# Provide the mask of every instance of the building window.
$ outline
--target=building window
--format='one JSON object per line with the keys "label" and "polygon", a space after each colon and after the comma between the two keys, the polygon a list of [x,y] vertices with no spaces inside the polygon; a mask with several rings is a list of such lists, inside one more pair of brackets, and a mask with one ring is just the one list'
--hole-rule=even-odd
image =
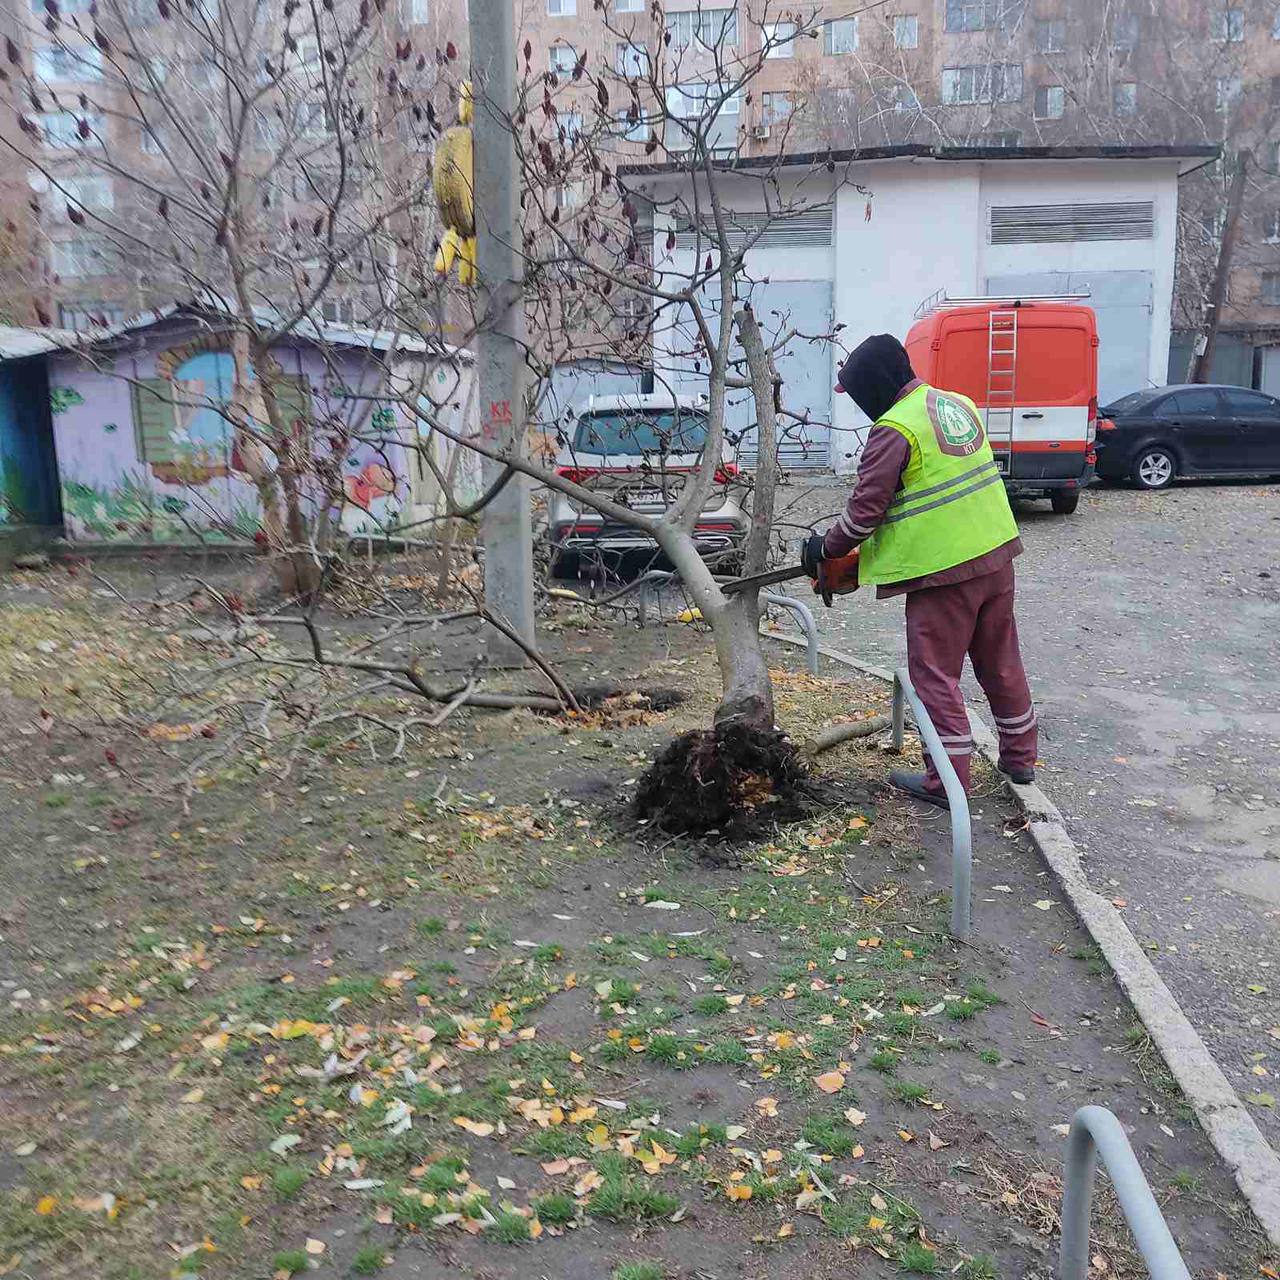
{"label": "building window", "polygon": [[775,91],[762,94],[762,110],[761,121],[763,125],[770,126],[785,123],[789,118],[792,112],[792,97],[790,92],[784,91]]}
{"label": "building window", "polygon": [[721,98],[724,93],[723,87],[713,83],[689,83],[669,87],[666,92],[666,103],[669,114],[678,119],[697,119],[712,110],[717,117],[724,115],[738,115],[740,110],[740,93],[735,91]]}
{"label": "building window", "polygon": [[1245,26],[1243,8],[1224,6],[1213,10],[1211,17],[1211,36],[1216,42],[1230,43],[1243,41]]}
{"label": "building window", "polygon": [[858,48],[858,18],[838,18],[822,24],[822,51],[827,55],[849,54]]}
{"label": "building window", "polygon": [[615,0],[614,8],[615,12],[624,13],[638,13],[644,11],[644,0]]}
{"label": "building window", "polygon": [[824,55],[843,55],[853,53],[858,48],[858,29],[856,17],[828,21],[823,24],[823,37]]}
{"label": "building window", "polygon": [[577,64],[578,58],[577,51],[573,46],[565,44],[558,44],[550,47],[548,57],[548,64],[550,72],[558,78],[562,79],[571,75]]}
{"label": "building window", "polygon": [[72,239],[50,242],[50,265],[54,273],[64,279],[73,279],[106,274],[109,268],[109,243],[101,236],[81,234]]}
{"label": "building window", "polygon": [[1060,53],[1066,50],[1066,23],[1064,19],[1040,19],[1035,22],[1033,37],[1036,51],[1042,53]]}
{"label": "building window", "polygon": [[1113,25],[1113,48],[1120,52],[1129,53],[1136,49],[1140,41],[1141,21],[1138,14],[1129,12],[1118,14]]}
{"label": "building window", "polygon": [[920,110],[920,102],[915,90],[909,85],[902,82],[894,86],[894,91],[891,97],[895,112],[916,111]]}
{"label": "building window", "polygon": [[670,25],[671,45],[677,49],[687,47],[695,40],[708,49],[719,47],[735,47],[738,39],[737,8],[731,7],[721,7],[679,12],[667,15]]}
{"label": "building window", "polygon": [[558,116],[558,128],[563,137],[570,142],[576,141],[583,134],[583,118],[580,112],[561,112]]}
{"label": "building window", "polygon": [[1131,116],[1137,113],[1137,82],[1120,82],[1113,85],[1113,108],[1116,115],[1123,116]]}
{"label": "building window", "polygon": [[1266,213],[1264,223],[1264,240],[1268,243],[1280,243],[1280,206],[1270,208]]}
{"label": "building window", "polygon": [[1009,31],[1017,24],[1023,10],[1023,0],[946,0],[945,28],[949,32],[970,32],[997,29]]}
{"label": "building window", "polygon": [[67,217],[65,204],[70,204],[94,213],[105,213],[114,209],[114,193],[110,177],[95,175],[58,177],[58,186],[62,189],[53,188],[50,193],[53,199],[61,199],[66,202],[56,215],[64,221]]}
{"label": "building window", "polygon": [[53,149],[86,149],[103,145],[102,138],[103,121],[101,115],[91,114],[81,117],[68,113],[48,113],[38,117],[46,147]]}
{"label": "building window", "polygon": [[1264,271],[1261,275],[1261,300],[1264,305],[1275,306],[1280,306],[1280,271]]}
{"label": "building window", "polygon": [[772,24],[763,24],[763,45],[766,59],[781,58],[789,58],[793,57],[796,28],[795,22],[781,22]]}
{"label": "building window", "polygon": [[295,113],[295,123],[299,136],[312,139],[322,138],[333,132],[333,124],[328,112],[327,105],[323,100],[298,103]]}
{"label": "building window", "polygon": [[79,331],[101,326],[111,326],[120,322],[124,317],[124,309],[121,305],[82,301],[71,304],[59,303],[58,314],[58,322],[60,327],[74,331]]}
{"label": "building window", "polygon": [[648,52],[645,45],[631,42],[620,42],[616,49],[616,69],[618,74],[629,79],[641,79],[647,77],[649,65]]}
{"label": "building window", "polygon": [[946,68],[942,74],[942,99],[945,104],[954,105],[1013,102],[1020,101],[1022,96],[1022,64],[991,64]]}
{"label": "building window", "polygon": [[36,77],[47,82],[74,81],[99,81],[102,74],[102,51],[95,45],[78,45],[74,47],[60,44],[36,48],[34,55],[34,72]]}
{"label": "building window", "polygon": [[893,19],[894,46],[899,49],[914,49],[918,47],[919,39],[919,24],[917,15],[895,15]]}
{"label": "building window", "polygon": [[415,24],[427,24],[430,20],[430,0],[410,0],[410,21]]}
{"label": "building window", "polygon": [[1059,120],[1065,115],[1065,90],[1063,86],[1052,86],[1038,86],[1035,92],[1034,111],[1035,118],[1045,120]]}
{"label": "building window", "polygon": [[983,134],[981,140],[984,146],[996,148],[1014,148],[1020,144],[1021,134],[1016,130],[1002,130]]}
{"label": "building window", "polygon": [[337,297],[327,297],[321,301],[321,314],[324,321],[331,323],[354,324],[356,317],[356,303],[354,299]]}
{"label": "building window", "polygon": [[1280,40],[1280,5],[1277,5],[1273,16],[1272,31],[1272,36],[1273,40]]}
{"label": "building window", "polygon": [[1218,111],[1226,112],[1232,109],[1242,94],[1242,81],[1238,76],[1216,77],[1215,84],[1215,100]]}
{"label": "building window", "polygon": [[634,116],[629,108],[617,116],[615,123],[616,134],[628,142],[645,142],[649,140],[650,134],[650,125],[642,112],[636,111]]}
{"label": "building window", "polygon": [[549,16],[575,16],[577,11],[577,0],[547,0],[547,12]]}

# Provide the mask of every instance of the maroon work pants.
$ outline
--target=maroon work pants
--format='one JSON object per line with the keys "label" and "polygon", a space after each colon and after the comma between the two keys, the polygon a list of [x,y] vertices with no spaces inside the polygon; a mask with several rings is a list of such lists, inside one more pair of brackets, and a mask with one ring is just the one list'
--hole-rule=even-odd
{"label": "maroon work pants", "polygon": [[[911,591],[906,598],[906,622],[909,675],[930,716],[964,788],[969,789],[972,738],[960,681],[966,653],[989,702],[999,737],[1001,763],[1013,768],[1033,768],[1037,755],[1037,722],[1020,653],[1014,611],[1014,570],[1011,562],[995,572],[959,583]],[[941,782],[926,751],[928,788],[942,790]]]}

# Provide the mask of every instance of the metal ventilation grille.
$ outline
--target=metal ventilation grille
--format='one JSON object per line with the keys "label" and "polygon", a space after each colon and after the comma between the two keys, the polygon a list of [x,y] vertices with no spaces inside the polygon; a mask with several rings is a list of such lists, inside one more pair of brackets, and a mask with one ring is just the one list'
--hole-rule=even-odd
{"label": "metal ventilation grille", "polygon": [[[789,216],[765,212],[727,211],[730,247],[738,250],[749,238],[753,248],[784,246],[830,246],[832,242],[833,220],[832,210],[827,208],[806,211]],[[692,224],[687,224],[676,233],[676,248],[681,250],[706,249],[714,242],[714,229],[704,231],[700,240]]]}
{"label": "metal ventilation grille", "polygon": [[1154,205],[1149,200],[1123,203],[1015,206],[991,209],[991,243],[1000,244],[1102,240],[1132,240],[1151,239],[1154,235]]}

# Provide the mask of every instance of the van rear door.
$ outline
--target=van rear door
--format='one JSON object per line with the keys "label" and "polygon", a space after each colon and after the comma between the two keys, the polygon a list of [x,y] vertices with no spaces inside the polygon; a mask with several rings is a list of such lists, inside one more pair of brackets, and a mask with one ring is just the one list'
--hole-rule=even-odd
{"label": "van rear door", "polygon": [[936,386],[964,392],[983,409],[989,439],[1001,469],[1011,481],[1059,480],[1080,477],[1087,469],[1091,415],[1096,413],[1096,337],[1092,312],[1086,307],[1071,305],[1032,305],[1014,308],[986,307],[943,315],[940,330]]}

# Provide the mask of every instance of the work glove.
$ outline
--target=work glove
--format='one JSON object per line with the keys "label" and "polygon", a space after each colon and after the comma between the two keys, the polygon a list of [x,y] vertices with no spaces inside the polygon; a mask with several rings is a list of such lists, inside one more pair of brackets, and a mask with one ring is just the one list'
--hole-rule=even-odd
{"label": "work glove", "polygon": [[824,544],[825,534],[812,534],[803,540],[801,544],[800,565],[807,576],[815,579],[818,575],[818,565],[825,557]]}

